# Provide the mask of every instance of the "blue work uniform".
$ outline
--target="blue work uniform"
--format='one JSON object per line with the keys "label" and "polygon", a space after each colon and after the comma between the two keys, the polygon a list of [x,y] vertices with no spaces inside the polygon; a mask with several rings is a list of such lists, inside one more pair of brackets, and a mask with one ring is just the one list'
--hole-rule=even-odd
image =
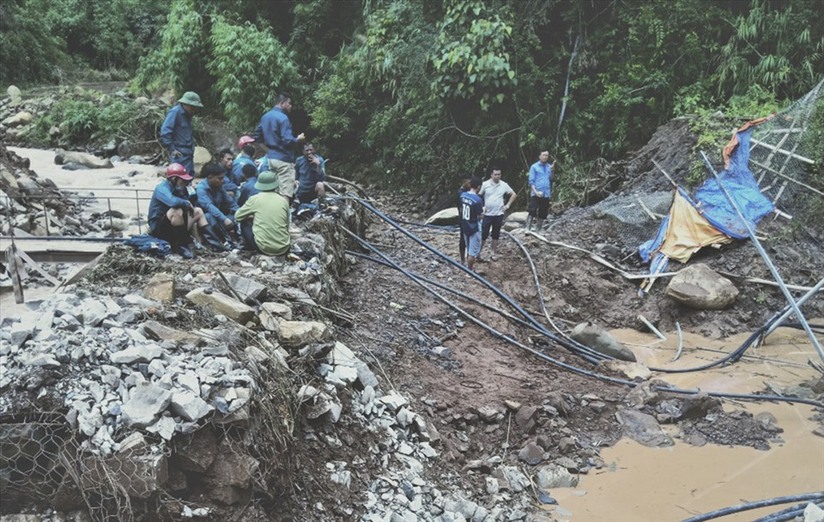
{"label": "blue work uniform", "polygon": [[221,186],[217,189],[213,189],[209,186],[208,179],[203,179],[196,187],[198,205],[202,208],[207,219],[212,227],[219,226],[223,227],[223,222],[227,219],[234,219],[234,214],[238,207],[237,203]]}
{"label": "blue work uniform", "polygon": [[315,185],[319,182],[325,181],[325,159],[319,155],[316,155],[320,161],[320,165],[316,166],[303,155],[295,161],[295,169],[296,173],[295,178],[298,183],[295,197],[302,203],[308,203],[316,198]]}
{"label": "blue work uniform", "polygon": [[154,231],[160,221],[166,214],[170,208],[187,208],[191,207],[186,189],[175,187],[171,181],[167,179],[158,184],[155,188],[149,206],[147,219],[150,231]]}
{"label": "blue work uniform", "polygon": [[289,163],[294,163],[295,159],[294,147],[298,142],[296,138],[293,134],[291,123],[286,113],[279,107],[275,107],[262,116],[260,123],[253,136],[257,141],[261,141],[268,147],[266,158],[278,160]]}
{"label": "blue work uniform", "polygon": [[[194,175],[194,143],[192,121],[192,115],[187,114],[185,110],[181,104],[176,104],[168,113],[162,124],[160,132],[160,142],[167,150],[169,154],[169,161],[175,163],[179,163],[184,166],[190,175]],[[171,157],[174,151],[181,153],[181,157]]]}

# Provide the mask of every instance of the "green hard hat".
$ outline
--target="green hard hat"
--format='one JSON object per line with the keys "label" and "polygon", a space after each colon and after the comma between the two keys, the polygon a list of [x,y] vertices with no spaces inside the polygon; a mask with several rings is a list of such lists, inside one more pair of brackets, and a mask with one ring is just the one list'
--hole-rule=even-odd
{"label": "green hard hat", "polygon": [[257,180],[255,184],[255,188],[262,192],[278,190],[279,186],[279,181],[277,176],[274,172],[268,171],[264,171],[259,175]]}
{"label": "green hard hat", "polygon": [[178,101],[180,103],[200,108],[203,108],[203,105],[201,101],[200,96],[196,93],[192,91],[189,91],[184,93]]}

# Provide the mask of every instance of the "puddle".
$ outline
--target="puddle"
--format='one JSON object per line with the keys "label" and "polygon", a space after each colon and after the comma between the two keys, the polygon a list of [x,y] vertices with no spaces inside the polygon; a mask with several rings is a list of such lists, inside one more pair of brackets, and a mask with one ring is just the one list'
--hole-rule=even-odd
{"label": "puddle", "polygon": [[[551,495],[560,502],[557,509],[548,508],[558,520],[584,521],[654,521],[677,520],[742,503],[788,495],[820,491],[823,487],[823,439],[812,432],[818,424],[809,420],[815,409],[802,405],[726,402],[725,410],[745,408],[753,414],[767,411],[775,416],[784,442],[772,444],[769,451],[761,451],[747,447],[727,447],[710,444],[697,448],[675,439],[675,446],[667,448],[649,448],[627,439],[600,451],[606,467],[581,476],[578,487],[552,490]],[[819,359],[803,331],[783,328],[773,333],[764,345],[745,353],[749,356],[733,366],[685,374],[668,374],[660,377],[678,387],[738,393],[750,393],[764,389],[766,381],[779,389],[816,377],[818,373],[806,363],[808,359]],[[749,334],[738,335],[722,341],[714,341],[688,333],[684,333],[683,354],[677,362],[670,362],[676,353],[677,337],[673,331],[665,342],[630,329],[611,332],[635,352],[639,361],[652,366],[673,367],[689,367],[710,362],[735,349]],[[748,521],[781,510],[789,505],[758,509],[724,517],[723,521]]]}

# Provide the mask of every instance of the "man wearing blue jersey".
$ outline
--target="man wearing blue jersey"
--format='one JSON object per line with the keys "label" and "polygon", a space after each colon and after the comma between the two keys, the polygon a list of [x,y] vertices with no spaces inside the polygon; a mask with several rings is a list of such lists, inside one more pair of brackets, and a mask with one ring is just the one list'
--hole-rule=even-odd
{"label": "man wearing blue jersey", "polygon": [[475,261],[481,250],[482,233],[480,221],[483,209],[483,203],[481,199],[478,195],[481,185],[481,181],[476,175],[470,179],[470,190],[461,194],[460,219],[461,232],[464,237],[467,248],[467,255],[466,257],[467,267],[473,270]]}

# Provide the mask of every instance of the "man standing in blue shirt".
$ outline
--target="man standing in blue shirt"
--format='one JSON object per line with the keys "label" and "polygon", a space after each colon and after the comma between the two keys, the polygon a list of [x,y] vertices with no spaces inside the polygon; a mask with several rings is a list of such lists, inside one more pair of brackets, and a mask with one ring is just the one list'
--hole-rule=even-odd
{"label": "man standing in blue shirt", "polygon": [[530,189],[530,203],[528,211],[528,217],[526,225],[526,230],[532,230],[533,220],[536,219],[536,229],[540,231],[543,226],[548,213],[550,199],[552,192],[551,186],[555,161],[551,164],[548,163],[549,159],[549,151],[542,151],[539,157],[539,161],[533,164],[530,169],[528,178]]}
{"label": "man standing in blue shirt", "polygon": [[481,250],[482,234],[480,221],[483,210],[483,203],[481,199],[478,195],[481,185],[481,181],[476,175],[470,179],[470,190],[461,194],[460,219],[460,223],[461,233],[464,235],[467,248],[466,262],[469,269],[473,270],[475,261]]}
{"label": "man standing in blue shirt", "polygon": [[169,151],[170,163],[178,163],[184,166],[190,175],[194,175],[194,144],[192,122],[192,118],[198,109],[203,108],[199,95],[194,92],[190,91],[185,93],[168,113],[161,127],[160,134],[160,140],[163,146]]}
{"label": "man standing in blue shirt", "polygon": [[284,93],[278,95],[275,107],[263,115],[259,125],[254,134],[256,141],[264,143],[267,149],[268,170],[274,172],[279,182],[279,192],[291,201],[295,191],[295,146],[305,140],[304,133],[293,136],[292,127],[288,115],[292,108],[291,95]]}
{"label": "man standing in blue shirt", "polygon": [[303,147],[303,155],[297,159],[295,164],[296,174],[295,178],[297,183],[296,196],[297,200],[301,203],[309,203],[316,198],[322,198],[325,194],[325,189],[324,185],[325,177],[325,162],[324,158],[316,153],[312,143],[306,143]]}
{"label": "man standing in blue shirt", "polygon": [[206,229],[207,233],[204,234],[204,240],[214,251],[224,251],[229,250],[233,247],[230,230],[234,230],[234,213],[239,208],[234,198],[229,196],[223,187],[224,179],[224,168],[216,163],[209,163],[204,168],[206,178],[199,183],[196,188],[198,204],[203,210],[209,225]]}

